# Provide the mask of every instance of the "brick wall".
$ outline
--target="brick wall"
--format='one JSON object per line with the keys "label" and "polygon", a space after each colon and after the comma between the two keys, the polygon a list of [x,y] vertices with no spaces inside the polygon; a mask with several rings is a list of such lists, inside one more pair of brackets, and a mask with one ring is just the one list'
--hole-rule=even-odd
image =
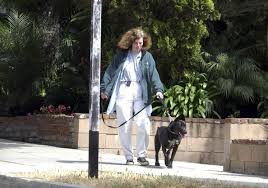
{"label": "brick wall", "polygon": [[[188,134],[183,139],[178,149],[175,159],[176,160],[201,163],[223,165],[224,159],[224,127],[223,120],[207,119],[195,118],[193,119],[186,119],[187,126],[187,130]],[[100,128],[99,133],[100,138],[99,142],[100,152],[118,154],[123,154],[120,148],[118,133],[117,129],[110,128],[104,125],[102,120],[100,120]],[[77,116],[79,120],[79,128],[75,129],[77,130],[78,141],[77,146],[80,149],[88,149],[88,120],[87,116],[83,115],[81,117]],[[154,158],[155,154],[154,149],[154,137],[158,126],[167,126],[169,122],[168,118],[155,117],[151,117],[151,122],[152,124],[149,142],[148,155],[150,158]],[[116,126],[116,120],[114,114],[109,116],[105,116],[105,123],[109,125]],[[132,136],[133,148],[135,153],[136,133],[135,124],[133,124]],[[160,151],[160,158],[163,159],[163,155]]]}
{"label": "brick wall", "polygon": [[234,172],[240,173],[264,175],[268,175],[268,139],[267,141],[261,140],[233,140],[233,141],[230,145],[230,154],[229,171]]}
{"label": "brick wall", "polygon": [[[267,168],[267,161],[253,161],[257,158],[252,156],[257,154],[261,151],[267,151],[267,146],[259,146],[257,142],[249,146],[252,150],[242,148],[249,147],[233,141],[242,139],[253,140],[267,140],[268,136],[268,119],[227,119],[223,120],[211,119],[194,118],[192,119],[186,119],[188,134],[182,140],[174,160],[211,164],[224,165],[224,171],[235,171],[240,168],[244,173],[248,173],[250,169],[259,169],[253,173],[258,173]],[[83,149],[88,149],[88,142],[89,122],[87,114],[76,114],[73,116],[57,115],[53,116],[49,115],[42,115],[15,117],[0,117],[0,138],[10,139],[56,146]],[[118,130],[110,128],[104,125],[100,118],[99,143],[100,153],[107,153],[122,154],[119,143]],[[152,126],[151,130],[148,154],[150,158],[154,158],[154,136],[158,126],[167,126],[169,122],[168,118],[155,117],[151,117]],[[105,122],[110,125],[116,126],[116,120],[114,115],[105,116]],[[135,153],[135,138],[136,140],[135,126],[133,126],[133,144]],[[239,154],[234,154],[233,151],[239,151]],[[162,152],[160,152],[160,158],[163,158]],[[268,151],[264,155],[268,156]],[[242,159],[236,157],[240,155]],[[244,160],[245,157],[249,160]],[[244,153],[251,153],[247,155]]]}
{"label": "brick wall", "polygon": [[[261,146],[260,141],[266,142],[268,139],[268,119],[257,119],[241,118],[239,119],[229,118],[225,120],[224,133],[225,137],[224,142],[224,171],[237,171],[238,167],[235,167],[239,164],[244,164],[246,158],[249,160],[247,166],[254,163],[259,163],[259,161],[251,161],[255,159],[250,159],[251,152],[248,148],[251,144],[247,145],[244,141],[242,144],[241,140],[248,140],[247,144],[248,143],[254,143],[258,148],[259,144],[261,148],[265,146]],[[239,150],[241,158],[234,161],[232,157],[237,154],[233,153],[237,147],[239,147]],[[240,140],[238,145],[234,145],[238,143],[236,140]],[[252,170],[256,173],[260,173],[257,171]],[[248,172],[248,169],[243,172]]]}
{"label": "brick wall", "polygon": [[33,143],[37,143],[55,146],[62,147],[71,147],[76,144],[74,144],[74,128],[73,124],[74,118],[73,116],[57,115],[36,115],[32,116],[28,116],[6,117],[0,117],[0,138],[29,142]]}

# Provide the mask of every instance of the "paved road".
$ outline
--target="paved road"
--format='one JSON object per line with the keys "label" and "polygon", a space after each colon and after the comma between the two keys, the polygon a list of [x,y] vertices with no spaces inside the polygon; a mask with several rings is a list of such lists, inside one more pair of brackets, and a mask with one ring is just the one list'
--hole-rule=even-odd
{"label": "paved road", "polygon": [[[88,153],[89,152],[75,149],[60,148],[51,146],[34,144],[0,139],[0,175],[10,176],[14,176],[14,173],[21,172],[46,171],[56,170],[57,171],[61,170],[68,171],[88,171]],[[162,167],[154,167],[154,159],[148,159],[151,165],[147,167],[140,166],[136,163],[135,165],[125,165],[125,160],[123,156],[109,154],[99,153],[99,171],[125,172],[158,175],[172,175],[191,178],[217,181],[217,180],[230,183],[247,184],[255,184],[259,187],[268,187],[268,177],[255,176],[242,174],[223,172],[223,166],[209,165],[194,163],[175,161],[171,170],[163,166],[164,162],[160,160]]]}

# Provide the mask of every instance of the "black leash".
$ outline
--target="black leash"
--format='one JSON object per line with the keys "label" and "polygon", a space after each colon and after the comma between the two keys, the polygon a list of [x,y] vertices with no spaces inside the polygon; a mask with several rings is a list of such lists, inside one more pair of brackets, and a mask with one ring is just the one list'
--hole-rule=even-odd
{"label": "black leash", "polygon": [[[136,113],[130,118],[124,122],[122,123],[118,126],[112,126],[105,123],[103,110],[104,111],[103,107],[104,109],[104,103],[103,101],[109,101],[107,100],[101,100],[102,102],[101,103],[102,117],[103,123],[107,126],[111,128],[118,128],[122,126],[126,123],[132,119],[138,114],[146,108],[154,102],[152,102],[149,104],[145,106],[140,110]],[[169,110],[163,100],[164,99],[157,99],[160,101],[168,115],[170,123],[171,122],[173,121],[173,119],[170,114],[169,111]],[[171,130],[169,131],[173,133],[175,133],[171,131]]]}
{"label": "black leash", "polygon": [[[171,116],[169,112],[169,110],[166,105],[163,101],[164,100],[160,99],[159,100],[162,104],[164,108],[168,115],[170,123],[173,121],[175,120],[171,117]],[[167,128],[168,128],[168,130],[170,133],[175,135],[179,137],[179,136],[183,137],[184,136],[180,133],[181,132],[177,133],[171,130],[170,125],[172,124],[169,124]],[[181,121],[180,119],[179,121]]]}
{"label": "black leash", "polygon": [[103,105],[103,100],[101,100],[102,102],[101,106],[102,108],[102,117],[103,123],[107,126],[111,128],[118,128],[122,126],[126,123],[132,119],[138,114],[150,105],[153,103],[151,103],[145,106],[140,110],[136,113],[130,118],[122,123],[118,126],[113,126],[106,124],[104,118],[103,113],[103,109],[104,103]]}
{"label": "black leash", "polygon": [[174,121],[170,114],[169,110],[163,100],[164,99],[159,99],[159,100],[162,104],[165,110],[166,111],[169,118],[170,123],[171,122]]}

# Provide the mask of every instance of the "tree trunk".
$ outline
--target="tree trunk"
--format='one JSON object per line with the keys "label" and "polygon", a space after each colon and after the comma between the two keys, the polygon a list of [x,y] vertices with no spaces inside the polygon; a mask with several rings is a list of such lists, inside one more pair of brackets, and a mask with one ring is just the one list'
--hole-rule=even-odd
{"label": "tree trunk", "polygon": [[264,67],[265,71],[268,71],[268,27],[267,25],[266,34],[266,62]]}

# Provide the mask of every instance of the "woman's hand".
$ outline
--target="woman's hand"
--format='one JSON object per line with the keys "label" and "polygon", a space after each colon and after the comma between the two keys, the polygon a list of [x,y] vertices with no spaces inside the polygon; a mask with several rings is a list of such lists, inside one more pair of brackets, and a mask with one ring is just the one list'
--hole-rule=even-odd
{"label": "woman's hand", "polygon": [[102,92],[101,93],[101,99],[103,100],[107,100],[108,99],[108,95]]}
{"label": "woman's hand", "polygon": [[164,98],[163,94],[161,93],[163,92],[157,92],[156,95],[157,99],[159,99],[163,100]]}

